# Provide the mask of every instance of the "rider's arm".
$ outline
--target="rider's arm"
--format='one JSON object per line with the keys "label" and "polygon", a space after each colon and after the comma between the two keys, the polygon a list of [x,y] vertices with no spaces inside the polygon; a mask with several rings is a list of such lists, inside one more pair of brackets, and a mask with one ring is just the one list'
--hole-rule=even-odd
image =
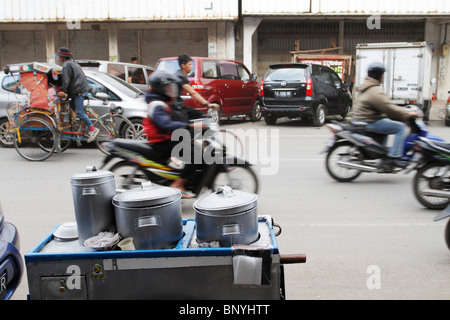
{"label": "rider's arm", "polygon": [[206,99],[205,100],[201,94],[200,94],[195,90],[194,90],[190,84],[183,84],[182,87],[186,92],[190,95],[198,102],[204,106],[205,106],[213,108],[217,110],[219,106],[220,105],[218,105],[214,103],[209,103]]}
{"label": "rider's arm", "polygon": [[60,91],[67,94],[70,83],[72,77],[73,71],[71,68],[71,66],[69,63],[65,63],[63,67],[61,75],[62,85]]}
{"label": "rider's arm", "polygon": [[376,87],[374,89],[372,102],[379,111],[388,115],[390,119],[404,121],[408,119],[411,115],[409,111],[394,104],[392,102],[387,95],[386,95],[381,87]]}

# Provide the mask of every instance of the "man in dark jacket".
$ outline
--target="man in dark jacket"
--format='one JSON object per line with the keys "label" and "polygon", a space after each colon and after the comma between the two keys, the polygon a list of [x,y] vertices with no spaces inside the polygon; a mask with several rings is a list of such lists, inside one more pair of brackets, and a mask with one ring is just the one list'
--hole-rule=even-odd
{"label": "man in dark jacket", "polygon": [[84,100],[89,90],[89,86],[83,71],[77,63],[73,61],[71,51],[67,48],[62,47],[55,53],[59,57],[59,61],[63,64],[62,75],[62,85],[58,96],[63,99],[67,99],[67,97],[71,99],[70,106],[84,123],[89,130],[89,137],[87,141],[89,143],[94,141],[99,132],[99,129],[94,127],[84,110]]}

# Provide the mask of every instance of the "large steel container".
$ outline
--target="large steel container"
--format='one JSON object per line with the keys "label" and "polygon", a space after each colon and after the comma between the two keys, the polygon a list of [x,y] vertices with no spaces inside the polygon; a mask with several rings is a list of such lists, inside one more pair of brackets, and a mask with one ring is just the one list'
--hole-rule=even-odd
{"label": "large steel container", "polygon": [[183,236],[183,226],[181,204],[181,192],[177,189],[155,185],[150,182],[144,182],[140,188],[136,188],[122,193],[115,196],[113,200],[117,230],[121,236],[125,238],[132,237],[136,250],[163,249],[169,249],[174,247]]}
{"label": "large steel container", "polygon": [[238,190],[234,190],[228,186],[223,186],[218,188],[216,192],[206,196],[198,200],[194,203],[194,208],[196,216],[197,230],[197,238],[199,242],[208,243],[218,241],[221,246],[231,246],[235,244],[250,244],[258,240],[259,235],[258,230],[257,201],[259,197],[255,194]]}
{"label": "large steel container", "polygon": [[109,231],[115,228],[115,221],[114,208],[112,204],[112,200],[116,193],[115,182],[113,173],[109,171],[97,170],[95,166],[89,166],[85,172],[74,175],[71,180],[73,198],[79,241],[80,244],[84,245],[84,241],[94,236],[97,236],[100,232]]}

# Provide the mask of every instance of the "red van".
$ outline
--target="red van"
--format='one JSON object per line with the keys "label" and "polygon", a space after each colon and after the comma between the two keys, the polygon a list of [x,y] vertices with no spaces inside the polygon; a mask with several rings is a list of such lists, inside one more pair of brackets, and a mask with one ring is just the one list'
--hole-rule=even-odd
{"label": "red van", "polygon": [[[213,112],[212,117],[218,120],[223,117],[227,117],[241,115],[249,116],[252,121],[259,121],[261,118],[261,113],[259,101],[259,85],[256,80],[257,76],[250,73],[244,64],[236,61],[210,58],[200,57],[192,57],[192,72],[188,76],[191,86],[203,96],[209,103],[218,103],[221,107],[218,112]],[[156,65],[155,72],[159,70],[163,70],[175,73],[180,69],[177,57],[161,58]],[[185,105],[207,112],[207,108],[203,106],[185,92],[181,94],[185,101]]]}

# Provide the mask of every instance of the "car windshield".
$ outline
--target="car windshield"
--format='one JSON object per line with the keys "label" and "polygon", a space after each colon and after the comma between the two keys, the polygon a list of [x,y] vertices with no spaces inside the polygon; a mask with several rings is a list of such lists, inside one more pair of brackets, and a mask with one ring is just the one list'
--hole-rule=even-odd
{"label": "car windshield", "polygon": [[[158,64],[154,72],[159,71],[165,71],[171,73],[176,73],[180,68],[179,64],[177,59],[172,59],[168,60],[161,60]],[[186,76],[188,77],[195,77],[195,62],[193,59],[192,64],[192,71],[191,73]]]}
{"label": "car windshield", "polygon": [[267,73],[265,77],[265,81],[277,81],[306,82],[306,69],[304,68],[277,68],[273,69],[270,69],[268,73]]}
{"label": "car windshield", "polygon": [[144,94],[144,92],[140,90],[123,80],[117,77],[111,75],[107,73],[99,72],[95,74],[96,78],[100,79],[101,80],[112,87],[111,89],[115,89],[115,90],[119,91],[125,95],[133,98],[137,97],[140,95]]}

